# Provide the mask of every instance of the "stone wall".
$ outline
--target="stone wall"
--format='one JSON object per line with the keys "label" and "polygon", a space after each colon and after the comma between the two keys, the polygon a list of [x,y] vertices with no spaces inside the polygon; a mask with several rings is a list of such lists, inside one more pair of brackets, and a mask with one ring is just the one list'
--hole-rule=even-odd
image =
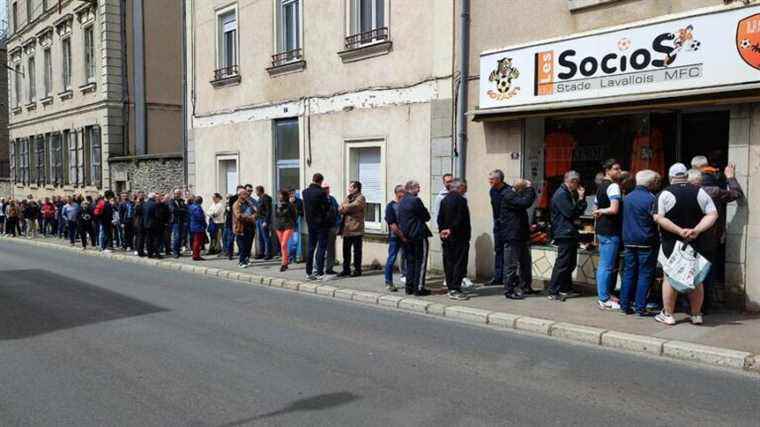
{"label": "stone wall", "polygon": [[6,199],[12,196],[13,195],[13,191],[12,184],[9,179],[1,178],[0,179],[0,197],[6,198]]}
{"label": "stone wall", "polygon": [[184,188],[183,158],[179,155],[151,155],[110,159],[111,181],[111,188],[116,191],[142,191],[149,192],[153,191],[168,192],[178,188]]}

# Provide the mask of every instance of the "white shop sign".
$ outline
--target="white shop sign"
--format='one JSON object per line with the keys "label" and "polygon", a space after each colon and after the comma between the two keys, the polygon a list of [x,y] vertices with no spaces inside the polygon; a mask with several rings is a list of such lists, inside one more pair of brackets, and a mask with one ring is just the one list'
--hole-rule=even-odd
{"label": "white shop sign", "polygon": [[571,101],[585,101],[589,104],[604,102],[605,97],[620,101],[627,97],[653,93],[655,97],[668,97],[680,91],[703,89],[716,92],[749,88],[751,84],[760,82],[760,5],[691,16],[546,43],[538,43],[530,46],[483,53],[480,62],[480,109],[538,106]]}

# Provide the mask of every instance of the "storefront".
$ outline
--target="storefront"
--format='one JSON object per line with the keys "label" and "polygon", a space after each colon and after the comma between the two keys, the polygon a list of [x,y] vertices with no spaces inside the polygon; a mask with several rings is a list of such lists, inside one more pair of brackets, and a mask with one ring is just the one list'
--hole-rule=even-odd
{"label": "storefront", "polygon": [[[746,191],[750,173],[750,146],[758,143],[753,138],[760,92],[760,5],[740,8],[716,8],[611,28],[548,41],[543,41],[481,54],[479,107],[468,114],[483,125],[487,139],[489,126],[519,121],[521,137],[519,154],[512,153],[512,159],[519,158],[521,175],[532,181],[541,194],[531,214],[538,229],[534,236],[533,257],[535,278],[549,279],[556,254],[549,239],[539,233],[549,226],[549,201],[566,171],[576,169],[582,176],[590,208],[580,220],[581,248],[576,280],[593,285],[596,265],[593,218],[590,214],[602,161],[615,157],[632,178],[638,170],[651,169],[666,177],[668,166],[678,161],[689,165],[693,156],[706,155],[713,166],[722,170],[730,161],[738,164],[741,183]],[[743,304],[748,278],[746,260],[750,211],[745,203],[729,207],[722,297],[731,304],[740,300]],[[622,183],[623,187],[635,183],[632,179]]]}

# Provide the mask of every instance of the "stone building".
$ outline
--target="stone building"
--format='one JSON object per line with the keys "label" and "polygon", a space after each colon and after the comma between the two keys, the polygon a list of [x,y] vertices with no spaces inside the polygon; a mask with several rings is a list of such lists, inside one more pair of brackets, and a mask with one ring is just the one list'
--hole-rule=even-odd
{"label": "stone building", "polygon": [[10,169],[16,197],[30,194],[39,197],[55,194],[94,193],[104,190],[168,189],[184,185],[182,146],[181,21],[181,2],[130,0],[8,0],[9,33],[8,52],[10,99]]}
{"label": "stone building", "polygon": [[[547,223],[548,196],[559,185],[563,171],[571,167],[581,172],[592,201],[595,188],[594,178],[604,158],[615,157],[629,170],[654,169],[666,175],[667,166],[677,161],[688,164],[694,155],[705,154],[716,167],[735,161],[739,180],[748,198],[728,206],[725,262],[718,267],[725,270],[720,299],[755,310],[760,310],[760,263],[752,262],[749,254],[760,248],[760,35],[760,2],[721,0],[544,0],[512,0],[508,7],[494,8],[490,0],[471,0],[471,46],[468,112],[467,175],[472,183],[484,182],[489,170],[503,168],[510,181],[522,176],[532,180],[541,193],[534,210],[537,223]],[[487,185],[470,185],[474,230],[470,272],[488,278],[493,272],[493,244]],[[592,218],[581,218],[588,250],[581,250],[576,280],[592,284],[596,262]],[[533,246],[534,277],[547,280],[556,252],[550,244]]]}
{"label": "stone building", "polygon": [[369,203],[364,262],[385,262],[387,229],[383,220],[385,204],[392,199],[394,186],[416,178],[422,185],[422,197],[429,206],[440,187],[440,176],[451,169],[452,90],[453,2],[449,0],[347,0],[331,1],[269,0],[254,2],[219,0],[196,0],[187,2],[189,105],[189,155],[190,185],[208,200],[212,193],[233,193],[237,184],[263,184],[270,194],[281,188],[305,188],[316,171],[324,174],[337,200],[343,199],[348,181],[360,180]]}
{"label": "stone building", "polygon": [[[11,193],[10,170],[8,136],[8,69],[5,67],[0,67],[0,197],[9,197]],[[3,20],[0,24],[0,64],[5,64],[7,60],[7,51],[6,47],[7,39],[7,23]]]}

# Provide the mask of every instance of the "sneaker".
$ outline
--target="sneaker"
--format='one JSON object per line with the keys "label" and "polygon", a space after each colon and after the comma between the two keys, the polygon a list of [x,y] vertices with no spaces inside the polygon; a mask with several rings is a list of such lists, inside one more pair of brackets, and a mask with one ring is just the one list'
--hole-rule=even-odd
{"label": "sneaker", "polygon": [[657,322],[672,326],[676,324],[676,321],[674,317],[670,314],[668,314],[663,311],[662,311],[654,317]]}
{"label": "sneaker", "polygon": [[465,289],[472,289],[476,287],[476,284],[472,282],[469,278],[463,278],[461,286]]}
{"label": "sneaker", "polygon": [[576,298],[580,297],[581,295],[580,293],[573,291],[569,291],[567,292],[560,292],[559,294],[563,299]]}
{"label": "sneaker", "polygon": [[504,293],[504,295],[507,299],[520,300],[524,299],[524,295],[513,290],[512,291],[508,291]]}
{"label": "sneaker", "polygon": [[546,298],[550,301],[559,302],[563,301],[563,297],[562,297],[558,294],[549,294]]}
{"label": "sneaker", "polygon": [[399,279],[399,283],[404,284],[405,286],[406,282],[406,277],[402,275]]}
{"label": "sneaker", "polygon": [[309,275],[307,275],[306,280],[309,281],[313,281],[317,280],[317,276],[313,274]]}
{"label": "sneaker", "polygon": [[282,265],[280,268],[280,272],[283,272],[287,270],[288,268],[288,266],[286,265]]}
{"label": "sneaker", "polygon": [[325,279],[325,275],[323,274],[321,275],[316,275],[314,280],[319,281],[321,281]]}
{"label": "sneaker", "polygon": [[598,301],[598,305],[601,310],[620,310],[620,304],[616,302],[610,299],[611,300],[605,301],[607,302]]}
{"label": "sneaker", "polygon": [[390,292],[397,292],[398,289],[397,288],[393,283],[386,283],[386,290]]}
{"label": "sneaker", "polygon": [[113,253],[112,252],[112,250],[108,249],[106,249],[102,251],[102,253],[107,254]]}
{"label": "sneaker", "polygon": [[241,265],[240,263],[240,268],[245,269],[247,269],[249,267],[249,263],[242,263]]}
{"label": "sneaker", "polygon": [[454,300],[461,301],[465,301],[469,299],[469,297],[461,292],[462,291],[451,290],[453,291],[449,291],[448,296],[449,299]]}
{"label": "sneaker", "polygon": [[690,318],[692,324],[695,325],[702,325],[703,323],[703,315],[701,314],[697,314],[695,315],[691,315]]}

